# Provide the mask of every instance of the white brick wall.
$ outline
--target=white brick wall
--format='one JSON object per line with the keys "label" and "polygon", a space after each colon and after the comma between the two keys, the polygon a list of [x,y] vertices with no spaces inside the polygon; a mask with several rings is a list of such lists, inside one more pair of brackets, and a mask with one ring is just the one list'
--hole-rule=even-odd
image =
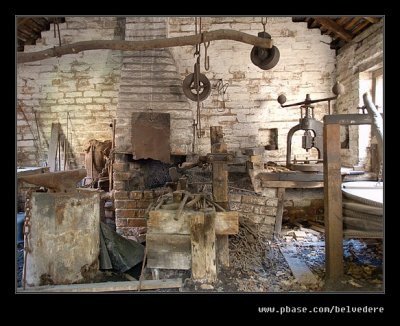
{"label": "white brick wall", "polygon": [[[205,74],[214,86],[221,77],[224,83],[229,83],[225,96],[225,109],[222,110],[216,89],[212,90],[211,95],[201,103],[202,125],[207,137],[197,142],[197,151],[204,155],[210,151],[209,126],[221,125],[224,127],[225,138],[228,142],[228,149],[234,151],[241,147],[248,147],[265,145],[265,140],[260,137],[259,129],[278,128],[278,150],[268,151],[269,159],[284,160],[286,153],[286,138],[288,130],[299,122],[299,108],[281,108],[276,99],[283,92],[287,98],[287,104],[304,100],[307,93],[314,99],[333,95],[331,89],[334,83],[335,52],[329,48],[330,37],[321,35],[319,30],[310,30],[305,23],[293,23],[290,17],[269,17],[265,29],[272,37],[274,43],[280,51],[280,60],[273,69],[265,71],[255,66],[250,59],[251,45],[227,40],[211,42],[208,52],[210,59],[210,71],[204,71],[204,46],[201,47],[201,73]],[[261,17],[202,17],[202,30],[206,31],[229,28],[255,35],[262,30]],[[193,56],[195,46],[171,47],[182,80],[192,71],[195,60]],[[169,38],[194,34],[194,17],[169,17]],[[297,132],[293,140],[293,154],[300,158],[307,154],[301,147],[301,132]],[[327,104],[318,104],[315,108],[316,119],[321,119],[327,112]],[[194,117],[196,110],[196,102],[188,101]]]}
{"label": "white brick wall", "polygon": [[[71,163],[71,167],[76,167],[79,163],[79,153],[83,151],[85,143],[92,138],[102,140],[111,139],[112,135],[109,125],[115,115],[119,84],[119,80],[121,61],[120,51],[99,50],[80,52],[75,55],[70,55],[17,65],[17,97],[18,103],[26,113],[31,127],[21,124],[23,120],[22,114],[17,114],[17,164],[22,166],[43,165],[47,158],[52,122],[61,122],[63,134],[67,134],[67,111],[71,119],[68,123],[68,138],[72,140],[71,148],[75,157]],[[121,38],[114,34],[117,26],[117,19],[113,17],[66,17],[66,22],[60,25],[62,44],[67,44],[80,41],[100,39],[108,40]],[[32,52],[58,46],[58,38],[54,38],[53,26],[49,31],[42,32],[41,39],[37,39],[37,44],[25,46],[25,52]],[[36,112],[38,123],[41,143],[38,149],[39,141],[25,141],[25,139],[38,138],[36,125],[33,112]]]}
{"label": "white brick wall", "polygon": [[[204,72],[204,47],[202,47],[202,61],[201,72],[205,74],[214,86],[220,78],[229,83],[225,98],[225,109],[221,109],[221,99],[214,88],[209,97],[201,103],[202,125],[206,132],[206,138],[196,139],[196,151],[203,155],[210,151],[209,126],[223,125],[229,150],[235,151],[241,147],[262,146],[266,140],[261,138],[259,129],[278,128],[278,150],[267,152],[270,159],[285,159],[286,149],[286,136],[289,129],[299,122],[299,108],[282,109],[276,101],[279,94],[284,93],[289,103],[302,100],[308,92],[313,98],[332,96],[331,89],[334,81],[335,53],[329,47],[330,37],[321,35],[319,30],[309,30],[305,23],[293,23],[290,17],[270,17],[265,28],[280,51],[280,61],[272,70],[264,71],[252,64],[250,57],[252,46],[229,40],[211,42],[208,52],[210,59],[210,71]],[[83,150],[83,145],[92,137],[102,140],[111,138],[111,129],[107,125],[116,114],[117,102],[121,117],[129,116],[133,106],[127,100],[122,103],[117,94],[120,76],[135,78],[135,72],[121,72],[121,53],[117,51],[97,50],[17,65],[17,96],[27,115],[36,110],[39,124],[42,152],[46,154],[50,135],[51,123],[59,121],[64,131],[66,127],[66,111],[70,112],[71,119],[70,130],[73,140],[72,144],[75,155]],[[63,43],[97,39],[113,39],[117,21],[114,17],[66,17],[66,23],[59,25]],[[196,116],[196,102],[185,100],[173,106],[160,96],[157,107],[171,113],[178,129],[173,132],[172,145],[177,144],[175,151],[184,153],[191,150],[192,136],[191,119]],[[261,17],[202,17],[202,27],[204,31],[226,28],[242,31],[254,35],[262,30]],[[174,47],[168,50],[173,56],[164,58],[173,61],[177,71],[164,71],[165,78],[178,78],[176,85],[180,86],[184,78],[192,72],[195,61],[193,56],[194,46]],[[162,38],[166,25],[168,38],[194,34],[194,17],[169,17],[165,24],[165,18],[159,17],[158,26],[154,25],[154,17],[152,17],[152,29],[158,29]],[[38,151],[35,146],[27,147],[18,145],[18,165],[35,165],[46,160],[46,155],[34,158]],[[35,51],[59,45],[51,30],[42,33],[42,39],[34,46],[27,46],[25,51]],[[127,25],[140,23],[144,27],[128,34],[128,38],[139,39],[148,35],[146,23],[149,23],[149,17],[128,18]],[[306,154],[299,144],[301,132],[295,134],[293,153],[300,158]],[[18,132],[20,140],[33,138],[27,126],[19,126]],[[315,110],[316,118],[321,119],[327,112],[327,105],[318,103]],[[148,106],[147,102],[135,102],[135,108]],[[32,129],[35,134],[36,129],[33,124]]]}
{"label": "white brick wall", "polygon": [[[383,19],[378,23],[373,25],[354,39],[340,50],[337,57],[337,79],[344,85],[346,90],[344,95],[339,98],[336,104],[338,113],[359,113],[356,107],[364,105],[360,94],[362,86],[360,82],[360,74],[375,67],[382,67],[383,63]],[[358,126],[350,126],[349,131],[349,149],[342,149],[342,164],[352,166],[359,163],[358,134]]]}

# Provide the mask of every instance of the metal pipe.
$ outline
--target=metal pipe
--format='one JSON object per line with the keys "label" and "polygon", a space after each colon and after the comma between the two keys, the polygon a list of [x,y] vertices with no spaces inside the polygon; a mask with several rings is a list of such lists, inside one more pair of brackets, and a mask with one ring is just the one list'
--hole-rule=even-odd
{"label": "metal pipe", "polygon": [[337,96],[333,96],[335,97],[330,97],[321,99],[313,100],[308,100],[291,104],[285,105],[281,105],[282,108],[287,107],[295,106],[300,105],[308,105],[314,103],[316,103],[324,101],[328,101],[332,100],[337,99]]}

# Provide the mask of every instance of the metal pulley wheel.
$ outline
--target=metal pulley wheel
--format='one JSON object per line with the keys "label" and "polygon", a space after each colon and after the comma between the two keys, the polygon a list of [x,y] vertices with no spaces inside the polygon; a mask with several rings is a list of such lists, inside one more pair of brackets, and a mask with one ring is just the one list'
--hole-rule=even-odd
{"label": "metal pulley wheel", "polygon": [[[280,58],[280,53],[276,45],[269,49],[262,48],[254,46],[252,50],[250,56],[252,63],[264,70],[269,70],[276,66]],[[258,33],[258,37],[269,39],[272,37],[267,33],[263,32]]]}
{"label": "metal pulley wheel", "polygon": [[[195,80],[195,74],[191,73],[184,79],[182,87],[183,87],[183,91],[186,97],[193,101],[197,101],[198,100],[197,93],[197,86]],[[209,80],[205,75],[200,73],[199,76],[198,80],[199,90],[199,101],[203,101],[204,100],[210,95],[211,89],[211,84]]]}

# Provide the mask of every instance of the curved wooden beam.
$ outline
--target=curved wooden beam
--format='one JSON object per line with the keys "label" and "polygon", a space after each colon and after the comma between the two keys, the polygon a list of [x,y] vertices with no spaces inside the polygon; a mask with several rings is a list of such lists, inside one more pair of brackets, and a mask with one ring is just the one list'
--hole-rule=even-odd
{"label": "curved wooden beam", "polygon": [[109,40],[96,40],[79,42],[52,48],[36,52],[17,52],[17,63],[21,63],[37,61],[52,57],[59,57],[66,54],[73,54],[88,50],[106,49],[126,51],[133,51],[182,46],[193,45],[216,40],[232,40],[252,45],[263,48],[272,48],[273,44],[272,40],[262,38],[234,30],[221,29],[213,31],[205,32],[200,34],[180,37],[139,41]]}

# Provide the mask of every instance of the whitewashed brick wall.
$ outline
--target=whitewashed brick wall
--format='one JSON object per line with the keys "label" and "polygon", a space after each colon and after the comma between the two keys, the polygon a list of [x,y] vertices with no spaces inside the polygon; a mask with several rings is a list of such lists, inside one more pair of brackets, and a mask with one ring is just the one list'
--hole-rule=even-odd
{"label": "whitewashed brick wall", "polygon": [[[264,71],[253,64],[250,59],[251,45],[229,40],[212,41],[208,49],[210,60],[210,71],[204,71],[204,45],[201,49],[201,72],[205,74],[214,86],[220,79],[229,84],[225,96],[225,110],[221,106],[216,89],[212,90],[211,95],[201,103],[201,123],[206,132],[206,137],[199,139],[196,148],[202,154],[210,153],[209,127],[219,125],[223,127],[229,150],[235,151],[240,148],[266,145],[263,130],[271,128],[278,128],[278,150],[267,151],[267,160],[284,160],[286,153],[286,137],[290,128],[298,123],[300,111],[297,107],[289,108],[281,108],[276,99],[283,92],[287,98],[287,104],[304,100],[307,93],[314,99],[332,96],[331,89],[335,81],[335,51],[330,49],[329,44],[331,40],[329,36],[321,35],[318,29],[307,29],[307,23],[293,23],[291,17],[269,17],[265,29],[272,37],[274,43],[280,51],[280,59],[278,64],[270,70]],[[222,29],[231,29],[255,35],[262,30],[261,17],[202,17],[202,31]],[[193,72],[194,58],[194,46],[171,47],[182,81],[188,74]],[[195,28],[195,17],[169,17],[169,38],[194,34]],[[305,157],[306,153],[301,147],[302,132],[297,132],[293,140],[293,153],[300,159]],[[328,112],[327,103],[315,105],[315,117],[320,120]],[[188,101],[195,118],[196,102]]]}
{"label": "whitewashed brick wall", "polygon": [[[17,164],[21,166],[29,166],[42,165],[46,162],[52,122],[57,122],[61,123],[63,133],[67,135],[67,111],[70,117],[68,132],[68,138],[72,140],[71,146],[74,156],[71,163],[71,168],[79,166],[79,154],[83,151],[87,141],[94,138],[100,140],[111,139],[112,135],[109,124],[115,116],[118,95],[121,59],[120,51],[100,50],[93,50],[70,55],[17,65],[17,104],[22,107],[29,121],[29,126],[21,113],[17,113]],[[121,30],[118,25],[116,17],[66,17],[66,23],[59,24],[62,44],[67,44],[81,41],[103,39],[103,40],[120,39]],[[42,32],[41,39],[37,39],[37,45],[25,45],[25,52],[32,52],[50,48],[59,44],[58,37],[54,38],[53,25],[50,30]],[[35,111],[40,134],[40,145],[34,116]]]}
{"label": "whitewashed brick wall", "polygon": [[[331,96],[331,89],[334,82],[335,54],[329,47],[330,37],[320,35],[320,31],[307,29],[306,23],[293,23],[290,17],[270,17],[265,28],[280,51],[280,61],[272,70],[264,71],[252,64],[250,57],[252,46],[230,40],[212,41],[208,51],[210,58],[210,70],[205,73],[203,63],[201,72],[206,74],[213,86],[220,79],[229,84],[225,96],[225,110],[221,106],[221,99],[214,88],[209,97],[201,103],[202,125],[207,137],[196,139],[196,152],[203,154],[210,153],[209,126],[222,125],[229,150],[235,151],[240,148],[266,145],[265,129],[278,128],[278,150],[267,151],[268,160],[284,160],[286,152],[286,136],[290,128],[298,123],[299,108],[282,109],[276,101],[279,94],[284,93],[290,103],[303,100],[308,92],[312,99]],[[22,115],[18,114],[17,145],[19,165],[32,165],[41,164],[46,160],[52,122],[60,122],[65,133],[67,112],[71,113],[70,129],[75,157],[82,151],[87,140],[94,138],[101,140],[111,138],[110,121],[116,114],[121,64],[121,53],[117,51],[97,50],[17,65],[17,98],[27,115],[32,131],[23,119]],[[117,19],[113,17],[66,17],[66,23],[59,25],[63,44],[86,40],[101,39],[116,39]],[[191,120],[196,116],[196,102],[182,99],[171,112],[177,117],[172,127],[179,129],[179,133],[172,131],[172,147],[176,153],[185,153],[191,150],[192,138]],[[232,29],[255,35],[262,30],[261,17],[202,17],[203,31],[225,28]],[[181,81],[194,70],[194,46],[169,48],[176,70],[176,74]],[[169,37],[189,35],[194,33],[194,17],[169,17],[167,27]],[[42,33],[42,38],[35,46],[26,46],[25,51],[36,51],[58,45],[52,30]],[[301,132],[297,132],[293,140],[293,153],[300,159],[307,155],[301,147]],[[39,151],[31,139],[37,138],[33,115],[34,110],[38,118],[41,143]],[[316,104],[315,112],[317,120],[327,113],[327,104]],[[204,47],[202,47],[202,64],[204,59]],[[134,104],[136,110],[141,109]]]}
{"label": "whitewashed brick wall", "polygon": [[[359,113],[357,107],[364,105],[362,98],[362,91],[363,86],[360,82],[360,74],[369,70],[382,67],[383,63],[383,30],[384,24],[383,19],[378,23],[373,25],[368,29],[356,37],[339,51],[337,58],[337,79],[346,87],[346,93],[339,98],[337,102],[337,113]],[[358,133],[358,126],[349,126],[349,149],[342,149],[342,164],[351,166],[359,164]]]}

